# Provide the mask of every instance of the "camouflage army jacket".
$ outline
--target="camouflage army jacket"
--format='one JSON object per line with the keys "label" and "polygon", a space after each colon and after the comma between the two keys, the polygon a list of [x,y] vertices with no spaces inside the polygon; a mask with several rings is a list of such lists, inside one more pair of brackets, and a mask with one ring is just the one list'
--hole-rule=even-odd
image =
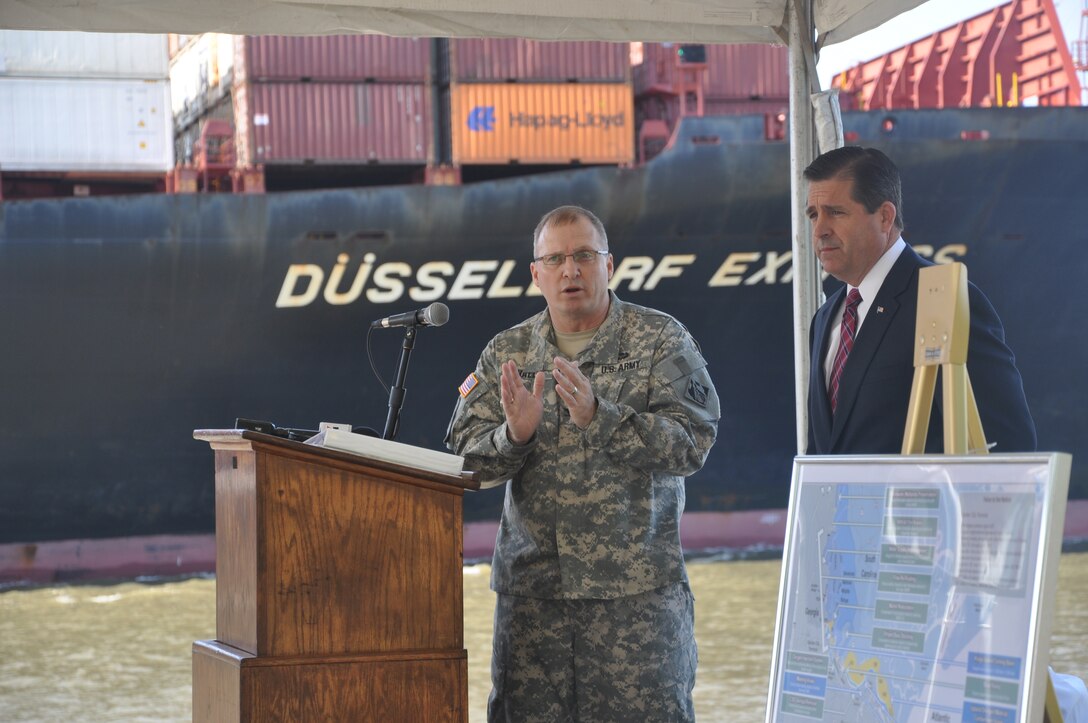
{"label": "camouflage army jacket", "polygon": [[[604,599],[632,595],[686,579],[678,525],[685,501],[684,477],[700,469],[717,435],[719,401],[697,344],[680,322],[665,313],[623,302],[612,293],[609,313],[597,333],[575,361],[590,380],[598,400],[598,411],[585,430],[577,429],[555,391],[552,360],[560,354],[547,310],[495,336],[484,350],[456,405],[445,440],[450,449],[466,458],[466,468],[480,472],[483,488],[506,483],[505,503],[495,548],[491,585],[496,592],[541,598]],[[500,399],[500,365],[510,358],[530,387],[537,371],[546,372],[543,418],[533,439],[521,446],[509,441]]]}

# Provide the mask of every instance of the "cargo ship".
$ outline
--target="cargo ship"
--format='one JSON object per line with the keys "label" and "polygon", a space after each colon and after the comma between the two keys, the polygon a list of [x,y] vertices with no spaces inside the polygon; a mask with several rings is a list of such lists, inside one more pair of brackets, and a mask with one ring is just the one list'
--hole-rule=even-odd
{"label": "cargo ship", "polygon": [[[773,545],[781,539],[795,443],[788,152],[774,111],[703,116],[678,109],[709,96],[681,94],[672,107],[653,90],[632,96],[628,114],[655,101],[669,134],[655,149],[651,132],[627,145],[632,161],[548,170],[549,155],[527,156],[526,175],[482,164],[459,164],[460,182],[257,192],[255,186],[304,183],[307,163],[273,173],[266,155],[257,185],[219,171],[243,192],[153,193],[5,201],[0,209],[0,337],[6,341],[0,364],[0,579],[74,579],[107,569],[119,574],[208,570],[214,525],[212,461],[208,447],[191,439],[193,429],[232,427],[237,418],[265,420],[282,427],[313,429],[323,420],[382,429],[403,334],[398,330],[369,331],[372,320],[442,301],[451,310],[448,324],[420,330],[408,374],[397,440],[440,451],[457,390],[490,336],[543,308],[529,275],[532,229],[541,214],[562,203],[577,203],[598,212],[608,230],[616,271],[611,285],[622,299],[662,309],[682,320],[701,343],[723,403],[719,440],[704,468],[687,481],[686,546],[704,548]],[[1073,370],[1088,365],[1081,310],[1087,305],[1088,233],[1076,213],[1088,184],[1088,108],[1055,106],[923,109],[895,107],[843,113],[847,141],[882,148],[903,172],[906,240],[934,261],[963,261],[999,311],[1023,376],[1043,449],[1074,453],[1067,534],[1088,535],[1088,475],[1076,461],[1088,437],[1088,419],[1080,411],[1088,390]],[[466,557],[484,557],[501,508],[502,494],[483,491],[465,499]],[[478,101],[467,101],[458,112],[467,135]],[[631,81],[597,81],[592,93]],[[256,124],[247,142],[266,147]],[[123,556],[113,567],[92,557]]]}

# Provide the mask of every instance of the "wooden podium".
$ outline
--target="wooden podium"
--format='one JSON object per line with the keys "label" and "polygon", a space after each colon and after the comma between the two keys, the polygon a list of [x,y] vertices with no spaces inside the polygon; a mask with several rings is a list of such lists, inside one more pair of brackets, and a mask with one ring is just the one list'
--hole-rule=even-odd
{"label": "wooden podium", "polygon": [[193,642],[193,721],[467,721],[467,655],[463,642],[462,505],[464,491],[480,486],[470,474],[456,477],[393,464],[250,431],[234,430],[197,430],[193,437],[209,442],[215,454],[216,543],[216,640]]}

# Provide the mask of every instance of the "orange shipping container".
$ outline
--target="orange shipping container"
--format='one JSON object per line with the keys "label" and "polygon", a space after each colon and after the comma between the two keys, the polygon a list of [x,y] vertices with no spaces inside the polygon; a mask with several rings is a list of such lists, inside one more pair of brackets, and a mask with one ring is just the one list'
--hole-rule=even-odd
{"label": "orange shipping container", "polygon": [[632,163],[634,158],[633,87],[628,83],[564,84],[542,83],[510,84],[473,84],[453,85],[451,89],[451,111],[453,162],[460,164],[505,164],[513,162],[539,164],[599,164]]}

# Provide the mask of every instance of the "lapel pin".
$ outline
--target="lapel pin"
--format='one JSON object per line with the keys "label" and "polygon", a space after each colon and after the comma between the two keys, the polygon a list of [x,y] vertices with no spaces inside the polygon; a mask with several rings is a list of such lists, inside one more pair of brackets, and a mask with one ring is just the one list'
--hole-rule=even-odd
{"label": "lapel pin", "polygon": [[884,311],[884,307],[882,306],[877,306],[877,312],[879,313],[883,313]]}

